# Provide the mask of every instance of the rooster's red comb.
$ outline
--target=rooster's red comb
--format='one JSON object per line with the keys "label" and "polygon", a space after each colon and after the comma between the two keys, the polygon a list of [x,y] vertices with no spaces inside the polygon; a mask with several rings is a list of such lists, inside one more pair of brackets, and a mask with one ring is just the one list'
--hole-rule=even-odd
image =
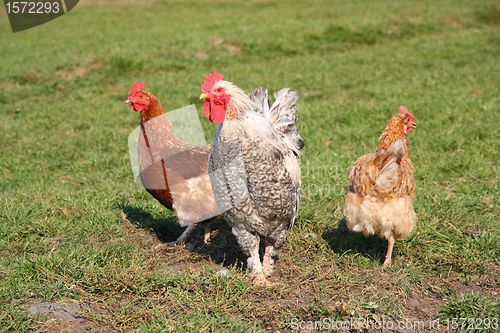
{"label": "rooster's red comb", "polygon": [[410,117],[412,121],[414,119],[414,115],[408,111],[406,107],[402,106],[400,106],[399,108],[399,112],[400,111],[404,114],[408,114]]}
{"label": "rooster's red comb", "polygon": [[201,92],[206,93],[207,93],[210,91],[214,84],[225,79],[224,78],[220,73],[213,71],[215,72],[211,74],[205,78],[203,86],[201,88]]}
{"label": "rooster's red comb", "polygon": [[145,86],[144,83],[140,82],[135,82],[133,86],[132,84],[130,95],[129,93],[129,97],[133,96],[136,93],[144,89]]}

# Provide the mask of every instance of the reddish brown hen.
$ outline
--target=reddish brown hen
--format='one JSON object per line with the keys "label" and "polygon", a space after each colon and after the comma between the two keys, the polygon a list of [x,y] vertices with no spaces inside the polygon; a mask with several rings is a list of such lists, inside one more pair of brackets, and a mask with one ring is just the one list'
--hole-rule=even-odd
{"label": "reddish brown hen", "polygon": [[156,199],[167,208],[175,211],[181,224],[190,224],[180,237],[174,242],[167,245],[175,245],[182,241],[194,228],[196,224],[201,223],[205,224],[205,244],[210,238],[210,223],[221,216],[215,201],[208,173],[208,157],[210,150],[210,145],[190,145],[178,139],[174,134],[172,125],[158,99],[152,94],[143,90],[145,85],[141,82],[135,84],[132,88],[129,96],[125,103],[130,103],[134,111],[139,111],[141,115],[141,130],[138,143],[138,152],[140,179],[145,189]]}
{"label": "reddish brown hen", "polygon": [[393,247],[395,240],[409,235],[417,219],[413,206],[416,193],[416,183],[413,173],[413,164],[410,158],[408,143],[405,137],[416,124],[413,120],[414,116],[402,105],[399,110],[403,113],[394,115],[389,121],[381,136],[375,153],[366,154],[358,159],[352,166],[350,171],[344,211],[349,229],[357,232],[361,232],[366,236],[375,234],[388,239],[389,245],[383,267],[390,267]]}

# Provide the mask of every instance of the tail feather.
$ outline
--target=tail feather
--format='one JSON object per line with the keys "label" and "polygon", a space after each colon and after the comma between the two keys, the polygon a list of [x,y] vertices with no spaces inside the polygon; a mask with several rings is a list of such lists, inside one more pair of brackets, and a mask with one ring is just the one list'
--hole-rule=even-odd
{"label": "tail feather", "polygon": [[299,93],[292,91],[286,88],[274,93],[274,97],[275,101],[271,109],[271,117],[270,121],[274,124],[284,119],[287,119],[293,122],[297,121],[298,117],[296,116],[297,108],[295,104],[299,97]]}
{"label": "tail feather", "polygon": [[248,96],[254,103],[256,107],[255,111],[262,114],[273,126],[281,135],[286,142],[299,150],[304,147],[304,142],[299,133],[295,123],[299,118],[296,116],[297,108],[295,104],[299,97],[298,93],[286,88],[274,93],[274,97],[275,101],[271,107],[267,89],[264,90],[260,87],[255,89],[253,94],[249,93]]}
{"label": "tail feather", "polygon": [[270,100],[268,95],[268,91],[267,89],[263,90],[260,86],[255,89],[254,94],[250,93],[247,94],[250,99],[251,99],[255,106],[255,111],[263,115],[266,119],[270,120]]}

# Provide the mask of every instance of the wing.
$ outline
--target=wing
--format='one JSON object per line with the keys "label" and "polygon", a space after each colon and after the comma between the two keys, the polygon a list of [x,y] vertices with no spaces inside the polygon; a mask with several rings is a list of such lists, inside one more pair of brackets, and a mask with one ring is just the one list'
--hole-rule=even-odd
{"label": "wing", "polygon": [[180,221],[181,225],[185,225],[200,222],[211,218],[220,215],[221,213],[216,203],[212,189],[210,179],[208,173],[200,176],[191,178],[182,182],[178,182],[170,186],[170,190],[173,200],[173,206]]}
{"label": "wing", "polygon": [[368,154],[361,157],[353,164],[350,171],[348,183],[348,191],[359,195],[384,196],[393,196],[395,193],[395,189],[400,179],[400,166],[403,160],[404,154],[404,141],[397,141],[386,151]]}
{"label": "wing", "polygon": [[240,148],[237,144],[221,141],[216,141],[213,145],[209,156],[208,163],[209,174],[215,199],[220,211],[225,212],[230,210],[235,207],[244,207],[250,216],[253,209],[249,192],[245,166],[242,153]]}
{"label": "wing", "polygon": [[242,140],[241,144],[222,141],[218,141],[213,144],[209,159],[209,172],[216,202],[222,212],[228,212],[241,223],[248,225],[250,229],[257,230],[259,234],[264,235],[277,228],[277,224],[285,224],[286,229],[292,227],[298,208],[300,183],[293,180],[285,165],[286,160],[281,151],[271,146],[266,149],[259,149],[259,146],[254,146],[251,141]]}
{"label": "wing", "polygon": [[[163,132],[158,130],[158,123],[154,131],[142,131],[138,143],[138,150],[141,180],[144,187],[161,203],[169,209],[174,209],[182,225],[199,222],[221,214],[216,205],[210,182],[207,166],[209,146],[171,145],[166,145],[167,139],[162,138]],[[158,117],[150,121],[155,121]]]}
{"label": "wing", "polygon": [[142,135],[139,139],[144,141],[144,144],[139,147],[140,149],[139,153],[144,156],[148,156],[152,162],[162,160],[169,169],[187,179],[207,173],[207,167],[208,155],[210,146],[194,146],[186,144],[176,138],[171,130],[172,126],[166,114],[150,119],[147,123],[141,125]]}

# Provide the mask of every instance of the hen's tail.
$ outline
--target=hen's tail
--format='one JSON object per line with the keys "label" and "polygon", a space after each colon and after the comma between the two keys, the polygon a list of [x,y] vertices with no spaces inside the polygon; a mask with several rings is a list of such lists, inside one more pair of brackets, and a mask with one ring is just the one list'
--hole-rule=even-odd
{"label": "hen's tail", "polygon": [[268,90],[257,87],[253,94],[249,92],[248,97],[252,100],[256,107],[255,111],[261,113],[273,126],[281,135],[286,143],[299,150],[303,148],[305,144],[299,133],[295,123],[299,118],[296,116],[297,108],[295,104],[299,97],[298,93],[286,88],[274,93],[275,102],[270,107],[270,100],[268,96]]}

